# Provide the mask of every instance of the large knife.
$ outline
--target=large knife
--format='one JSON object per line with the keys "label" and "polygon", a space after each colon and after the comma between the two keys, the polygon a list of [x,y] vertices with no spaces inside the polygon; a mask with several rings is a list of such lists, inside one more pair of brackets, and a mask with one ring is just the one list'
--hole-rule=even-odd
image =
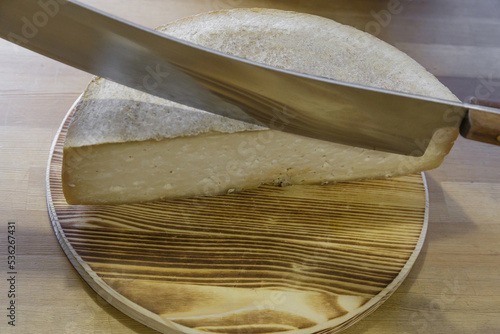
{"label": "large knife", "polygon": [[416,156],[422,155],[436,130],[448,127],[461,128],[463,136],[500,145],[500,113],[498,109],[408,94],[343,82],[271,67],[195,45],[115,17],[75,1],[59,0],[0,0],[0,37],[79,69],[154,95],[210,112],[310,137],[366,148]]}

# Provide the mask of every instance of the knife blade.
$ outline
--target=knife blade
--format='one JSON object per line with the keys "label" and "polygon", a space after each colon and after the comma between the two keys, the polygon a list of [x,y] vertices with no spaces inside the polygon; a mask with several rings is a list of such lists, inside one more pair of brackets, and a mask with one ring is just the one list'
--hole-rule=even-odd
{"label": "knife blade", "polygon": [[[301,135],[348,145],[407,155],[422,156],[434,133],[439,129],[448,127],[468,129],[463,124],[470,121],[469,109],[500,120],[500,113],[497,109],[369,87],[272,67],[245,59],[225,54],[172,37],[121,19],[76,1],[60,0],[0,0],[0,37],[68,65],[138,90],[196,108],[231,118]],[[495,130],[488,129],[490,138],[500,127],[500,122],[493,122]]]}

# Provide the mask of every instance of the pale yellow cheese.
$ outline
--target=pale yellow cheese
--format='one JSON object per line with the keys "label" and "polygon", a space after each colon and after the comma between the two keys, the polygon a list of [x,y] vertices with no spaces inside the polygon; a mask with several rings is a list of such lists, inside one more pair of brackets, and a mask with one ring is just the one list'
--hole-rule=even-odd
{"label": "pale yellow cheese", "polygon": [[[96,77],[90,84],[76,108],[68,132],[64,149],[63,168],[63,188],[68,204],[118,204],[187,196],[220,194],[258,186],[264,183],[291,184],[318,184],[329,182],[387,177],[411,173],[438,167],[451,148],[457,135],[457,129],[445,129],[435,134],[433,141],[422,157],[410,157],[340,145],[267,129],[215,115],[167,101]],[[165,33],[226,52],[275,66],[352,82],[452,100],[457,98],[433,76],[405,54],[370,35],[327,19],[310,15],[273,10],[238,9],[204,14],[181,20],[159,28]]]}

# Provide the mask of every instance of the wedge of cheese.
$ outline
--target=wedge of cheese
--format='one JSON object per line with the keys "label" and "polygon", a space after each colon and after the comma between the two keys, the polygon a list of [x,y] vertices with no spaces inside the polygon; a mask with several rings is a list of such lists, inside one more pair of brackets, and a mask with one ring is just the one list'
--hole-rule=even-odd
{"label": "wedge of cheese", "polygon": [[[391,177],[438,167],[451,148],[458,133],[456,129],[445,129],[435,134],[432,142],[423,157],[411,157],[362,149],[313,139],[263,128],[191,108],[152,96],[96,77],[90,84],[74,111],[65,142],[62,175],[64,193],[69,204],[115,204],[148,201],[174,197],[221,194],[258,186],[265,183],[285,184],[320,184],[328,182]],[[402,52],[368,34],[321,17],[291,12],[262,9],[235,9],[208,13],[184,19],[158,28],[164,33],[225,52],[275,66],[356,83],[447,99],[456,100],[455,96],[432,75]]]}

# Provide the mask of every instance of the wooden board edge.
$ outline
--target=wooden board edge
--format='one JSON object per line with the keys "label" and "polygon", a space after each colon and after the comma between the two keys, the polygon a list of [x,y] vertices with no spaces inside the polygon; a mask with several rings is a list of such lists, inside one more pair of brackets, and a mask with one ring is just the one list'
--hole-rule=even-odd
{"label": "wooden board edge", "polygon": [[[53,157],[58,141],[64,127],[75,107],[82,100],[83,93],[77,99],[64,118],[56,134],[52,143],[48,160],[46,175],[46,192],[48,213],[58,242],[73,266],[84,280],[96,293],[121,312],[144,325],[162,333],[175,334],[207,334],[204,332],[173,323],[123,297],[102,280],[80,257],[68,241],[61,226],[53,205],[50,184],[50,174]],[[427,231],[429,215],[429,195],[425,174],[421,173],[425,194],[425,207],[424,220],[419,238],[412,253],[399,273],[392,282],[364,305],[356,310],[345,315],[310,328],[287,332],[288,334],[335,333],[344,330],[353,325],[376,310],[384,302],[389,298],[402,283],[409,273],[422,249]]]}
{"label": "wooden board edge", "polygon": [[[50,178],[51,166],[55,149],[64,126],[71,115],[75,107],[80,101],[83,95],[82,93],[77,99],[64,118],[54,137],[51,147],[48,160],[46,175],[46,193],[48,213],[57,239],[63,251],[74,268],[83,279],[94,291],[111,305],[123,313],[146,326],[163,333],[180,334],[185,334],[182,330],[177,329],[177,325],[171,322],[168,323],[158,315],[128,300],[116,292],[97,275],[93,271],[81,258],[70,244],[65,235],[56,213],[52,201],[52,195],[50,187]],[[154,319],[154,324],[150,321]]]}
{"label": "wooden board edge", "polygon": [[352,312],[340,317],[316,326],[315,328],[311,328],[306,331],[294,331],[293,334],[307,334],[312,332],[317,334],[324,333],[336,333],[348,328],[372,313],[388,299],[399,287],[408,275],[411,269],[415,263],[425,242],[425,238],[427,233],[429,217],[429,193],[426,178],[424,172],[421,172],[422,179],[425,192],[425,205],[424,220],[419,238],[412,253],[399,273],[394,279],[394,280],[375,296],[370,299],[366,304]]}

